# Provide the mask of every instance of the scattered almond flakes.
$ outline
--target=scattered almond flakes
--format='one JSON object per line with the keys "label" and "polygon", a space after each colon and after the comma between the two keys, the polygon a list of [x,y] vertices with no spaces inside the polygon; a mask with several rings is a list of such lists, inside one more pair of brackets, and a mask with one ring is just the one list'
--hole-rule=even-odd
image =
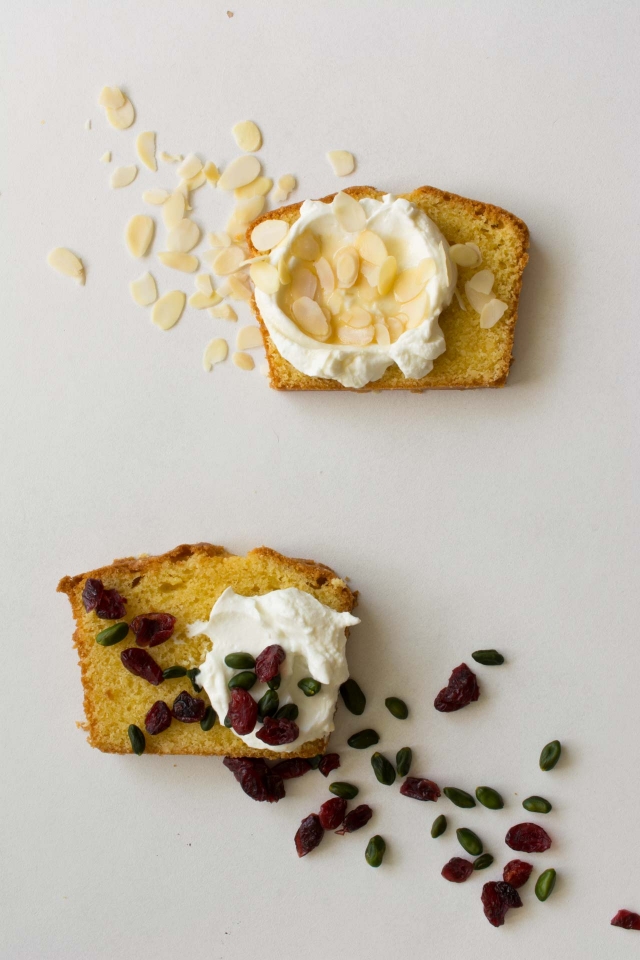
{"label": "scattered almond flakes", "polygon": [[83,263],[76,255],[66,248],[59,247],[51,250],[47,257],[48,264],[59,273],[72,278],[78,281],[80,285],[84,285],[85,281],[85,275]]}
{"label": "scattered almond flakes", "polygon": [[491,294],[485,294],[476,290],[471,286],[469,280],[465,284],[465,294],[470,305],[477,313],[481,314],[484,307],[494,298]]}
{"label": "scattered almond flakes", "polygon": [[220,177],[220,173],[216,165],[211,161],[207,161],[203,167],[203,171],[206,179],[212,186],[216,185]]}
{"label": "scattered almond flakes", "polygon": [[291,250],[294,255],[300,259],[307,261],[314,261],[318,259],[320,255],[320,248],[317,239],[310,230],[305,230],[294,238],[291,245]]}
{"label": "scattered almond flakes", "polygon": [[200,230],[196,223],[187,218],[183,218],[173,227],[169,231],[166,239],[168,250],[178,252],[187,253],[191,250],[198,244],[200,237]]}
{"label": "scattered almond flakes", "polygon": [[466,242],[466,246],[472,248],[476,252],[478,260],[476,265],[480,265],[482,262],[482,255],[481,251],[479,247],[476,243],[472,242]]}
{"label": "scattered almond flakes", "polygon": [[118,109],[124,106],[126,97],[118,87],[110,87],[106,86],[102,88],[98,101],[99,105],[105,108],[114,109]]}
{"label": "scattered almond flakes", "polygon": [[289,230],[289,225],[286,221],[278,219],[268,219],[263,221],[254,228],[251,234],[251,241],[256,250],[261,251],[271,250],[286,237]]}
{"label": "scattered almond flakes", "polygon": [[406,322],[406,318],[404,314],[397,314],[399,315],[387,318],[387,325],[390,335],[390,339],[392,343],[397,341],[404,331],[404,323]]}
{"label": "scattered almond flakes", "polygon": [[247,371],[254,369],[255,365],[254,359],[249,354],[241,352],[235,352],[232,356],[233,363],[240,369]]}
{"label": "scattered almond flakes", "polygon": [[175,190],[165,202],[163,206],[162,214],[165,227],[169,230],[173,228],[184,218],[185,208],[185,199],[184,194],[179,190]]}
{"label": "scattered almond flakes", "polygon": [[198,290],[206,296],[211,296],[214,292],[211,276],[206,273],[201,273],[196,276],[195,281],[195,285]]}
{"label": "scattered almond flakes", "polygon": [[171,154],[163,150],[160,152],[159,157],[163,162],[168,163],[174,163],[179,162],[183,160],[183,154]]}
{"label": "scattered almond flakes", "polygon": [[213,291],[210,296],[198,291],[197,291],[189,297],[188,301],[189,305],[199,310],[207,308],[211,308],[220,303],[221,299],[222,299],[218,292]]}
{"label": "scattered almond flakes", "polygon": [[334,259],[336,273],[338,280],[338,286],[344,289],[348,289],[355,283],[359,270],[359,259],[358,254],[354,247],[348,247],[339,249]]}
{"label": "scattered almond flakes", "polygon": [[418,296],[425,285],[425,282],[418,267],[413,267],[403,271],[398,275],[394,285],[394,295],[396,300],[402,304],[413,299]]}
{"label": "scattered almond flakes", "polygon": [[239,275],[232,275],[228,277],[227,283],[229,290],[229,298],[239,301],[250,301],[252,298],[252,292],[248,285],[248,283],[244,278]]}
{"label": "scattered almond flakes", "polygon": [[329,335],[331,328],[319,304],[315,301],[308,297],[304,296],[295,300],[292,305],[292,310],[295,320],[302,330],[312,336],[320,338],[324,338]]}
{"label": "scattered almond flakes", "polygon": [[116,129],[123,130],[129,128],[133,123],[135,119],[135,112],[132,104],[129,99],[125,97],[124,105],[118,108],[107,108],[106,113],[109,124]]}
{"label": "scattered almond flakes", "polygon": [[194,154],[192,153],[187,155],[184,160],[177,169],[176,173],[181,179],[188,180],[194,177],[202,170],[203,166],[202,161]]}
{"label": "scattered almond flakes", "polygon": [[252,153],[260,149],[262,145],[262,138],[260,130],[253,121],[243,121],[235,124],[232,130],[233,135],[239,148],[245,152]]}
{"label": "scattered almond flakes", "polygon": [[326,156],[336,175],[342,177],[353,173],[355,166],[355,158],[350,152],[343,150],[335,150],[327,153]]}
{"label": "scattered almond flakes", "polygon": [[154,305],[152,311],[152,321],[163,330],[167,330],[174,326],[179,320],[185,307],[186,300],[186,296],[184,292],[177,290],[166,292]]}
{"label": "scattered almond flakes", "polygon": [[386,296],[391,290],[395,281],[397,270],[397,263],[395,257],[389,255],[380,267],[378,278],[378,293],[382,296]]}
{"label": "scattered almond flakes", "polygon": [[195,191],[206,183],[207,179],[203,169],[192,177],[181,181],[185,184],[189,191]]}
{"label": "scattered almond flakes", "polygon": [[334,198],[331,205],[333,212],[339,224],[345,232],[357,232],[365,229],[366,222],[366,214],[364,209],[360,203],[348,194],[343,192],[338,192]]}
{"label": "scattered almond flakes", "polygon": [[209,314],[214,318],[223,319],[231,321],[237,321],[237,313],[228,303],[223,303],[209,309]]}
{"label": "scattered almond flakes", "polygon": [[375,331],[373,325],[357,329],[347,325],[338,327],[338,338],[341,343],[348,345],[352,345],[363,346],[369,344],[373,339]]}
{"label": "scattered almond flakes", "polygon": [[478,265],[481,261],[481,256],[476,247],[466,244],[455,244],[450,247],[449,254],[454,263],[462,267],[472,267]]}
{"label": "scattered almond flakes", "polygon": [[236,342],[236,349],[240,351],[263,347],[264,345],[261,331],[259,326],[255,325],[242,326],[238,331]]}
{"label": "scattered almond flakes", "polygon": [[221,338],[216,338],[211,340],[205,349],[203,356],[203,366],[206,372],[210,372],[215,364],[222,362],[228,357],[228,346],[226,341]]}
{"label": "scattered almond flakes", "polygon": [[324,293],[325,297],[329,297],[335,288],[335,276],[330,264],[324,256],[316,261],[315,266],[316,272]]}
{"label": "scattered almond flakes", "polygon": [[130,282],[129,287],[132,298],[136,304],[144,307],[150,305],[156,301],[157,297],[157,288],[155,280],[148,271],[135,280]]}
{"label": "scattered almond flakes", "polygon": [[459,307],[463,312],[467,312],[467,309],[463,301],[460,293],[457,288],[454,291]]}
{"label": "scattered almond flakes", "polygon": [[238,223],[249,224],[259,216],[263,209],[265,200],[263,196],[256,196],[251,199],[242,201],[235,207],[233,215]]}
{"label": "scattered almond flakes", "polygon": [[346,312],[345,317],[347,324],[352,327],[358,329],[367,327],[372,323],[371,313],[359,305],[354,305]]}
{"label": "scattered almond flakes", "polygon": [[284,257],[279,260],[278,265],[278,274],[281,285],[288,285],[291,281],[291,274],[288,265]]}
{"label": "scattered almond flakes", "polygon": [[226,232],[229,233],[234,241],[242,241],[244,238],[246,230],[246,224],[241,222],[232,214],[226,225]]}
{"label": "scattered almond flakes", "polygon": [[139,134],[136,140],[136,152],[141,162],[149,169],[153,171],[157,171],[156,150],[156,136],[155,132],[147,131]]}
{"label": "scattered almond flakes", "polygon": [[296,189],[297,185],[296,178],[290,174],[285,174],[278,179],[277,184],[278,189],[288,196],[292,192]]}
{"label": "scattered almond flakes", "polygon": [[107,150],[103,154],[100,158],[100,162],[106,163],[110,163],[111,162],[112,156],[111,151]]}
{"label": "scattered almond flakes", "polygon": [[494,283],[494,275],[489,269],[485,269],[478,272],[472,277],[469,279],[468,284],[470,288],[484,294],[490,294]]}
{"label": "scattered almond flakes", "polygon": [[207,238],[209,243],[212,248],[229,247],[231,244],[231,237],[225,232],[217,232],[215,233],[208,233]]}
{"label": "scattered almond flakes", "polygon": [[137,166],[133,165],[128,166],[122,166],[115,168],[110,177],[110,186],[113,188],[121,188],[131,184],[135,180],[138,171]]}
{"label": "scattered almond flakes", "polygon": [[166,189],[154,188],[144,192],[142,195],[142,200],[147,203],[154,205],[163,205],[168,200],[171,195]]}
{"label": "scattered almond flakes", "polygon": [[141,258],[146,254],[153,237],[155,225],[151,217],[144,215],[135,215],[129,221],[125,230],[125,239],[127,247],[131,255],[136,258]]}
{"label": "scattered almond flakes", "polygon": [[497,299],[492,299],[483,308],[480,315],[480,327],[484,329],[488,329],[492,327],[500,320],[507,309],[508,305]]}
{"label": "scattered almond flakes", "polygon": [[222,248],[216,255],[211,265],[215,275],[223,276],[235,273],[239,267],[244,258],[244,254],[242,250],[239,246],[234,245],[226,248]]}
{"label": "scattered almond flakes", "polygon": [[278,291],[280,284],[277,268],[268,262],[262,261],[254,262],[250,267],[250,276],[252,281],[257,288],[266,294],[273,295]]}
{"label": "scattered almond flakes", "polygon": [[297,266],[294,270],[292,274],[290,295],[293,301],[303,297],[314,299],[316,294],[318,278],[306,267]]}
{"label": "scattered almond flakes", "polygon": [[375,336],[376,342],[380,345],[387,346],[391,342],[389,330],[385,323],[375,323],[374,326]]}
{"label": "scattered almond flakes", "polygon": [[234,189],[234,197],[239,200],[247,200],[257,196],[265,196],[271,189],[273,182],[270,178],[263,176],[259,176],[250,183],[238,188]]}
{"label": "scattered almond flakes", "polygon": [[191,254],[173,251],[164,251],[157,254],[159,260],[167,267],[187,273],[193,273],[198,269],[199,263],[198,258]]}
{"label": "scattered almond flakes", "polygon": [[261,169],[261,164],[257,157],[250,155],[243,155],[233,160],[222,173],[218,182],[218,188],[229,191],[243,186],[250,183],[260,175]]}
{"label": "scattered almond flakes", "polygon": [[388,256],[386,247],[382,239],[376,233],[371,230],[363,230],[356,239],[355,246],[363,260],[375,265],[380,266],[384,263]]}

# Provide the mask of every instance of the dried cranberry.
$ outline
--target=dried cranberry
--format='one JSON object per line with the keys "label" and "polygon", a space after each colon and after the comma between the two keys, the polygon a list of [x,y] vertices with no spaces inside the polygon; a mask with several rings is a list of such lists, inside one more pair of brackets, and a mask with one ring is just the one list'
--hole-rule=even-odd
{"label": "dried cranberry", "polygon": [[284,780],[274,770],[270,770],[263,759],[251,758],[236,758],[226,757],[223,762],[226,767],[231,770],[245,793],[253,799],[259,802],[277,802],[285,796]]}
{"label": "dried cranberry", "polygon": [[82,600],[86,611],[90,612],[95,609],[101,596],[104,591],[104,587],[101,580],[93,578],[88,578],[85,583],[82,593]]}
{"label": "dried cranberry", "polygon": [[515,888],[519,888],[527,882],[533,869],[532,865],[519,859],[515,859],[508,862],[505,866],[503,872],[503,880]]}
{"label": "dried cranberry", "polygon": [[522,907],[522,902],[516,889],[508,883],[501,881],[492,881],[484,884],[481,897],[485,915],[491,924],[497,927],[503,925],[507,911],[512,907]]}
{"label": "dried cranberry", "polygon": [[265,648],[258,656],[255,663],[255,670],[257,677],[260,682],[268,682],[274,678],[279,672],[280,665],[284,660],[286,655],[284,649],[278,644],[274,644]]}
{"label": "dried cranberry", "polygon": [[436,783],[428,779],[413,777],[407,777],[402,785],[399,792],[404,796],[424,801],[437,801],[441,794],[439,787]]}
{"label": "dried cranberry", "polygon": [[291,743],[295,741],[299,735],[299,730],[298,726],[295,722],[282,717],[278,719],[266,716],[263,725],[256,733],[256,737],[263,742],[269,745],[277,745]]}
{"label": "dried cranberry", "polygon": [[434,702],[435,709],[441,712],[454,712],[479,699],[480,691],[476,676],[465,663],[463,663],[454,669],[449,679],[448,685],[439,692]]}
{"label": "dried cranberry", "polygon": [[340,767],[340,756],[336,753],[331,753],[323,755],[318,765],[318,768],[323,776],[327,777],[334,770]]}
{"label": "dried cranberry", "polygon": [[347,806],[347,801],[339,797],[335,797],[328,800],[321,805],[319,813],[319,817],[322,827],[326,830],[333,830],[338,828],[344,820]]}
{"label": "dried cranberry", "polygon": [[467,880],[474,870],[473,863],[465,859],[458,857],[454,857],[442,868],[441,875],[447,880],[456,883],[461,883]]}
{"label": "dried cranberry", "polygon": [[312,769],[311,765],[308,760],[301,758],[291,758],[276,763],[271,769],[271,771],[286,780],[301,777]]}
{"label": "dried cranberry", "polygon": [[162,699],[155,702],[146,715],[145,720],[145,727],[148,733],[152,735],[159,734],[170,726],[172,718],[171,712],[167,704]]}
{"label": "dried cranberry", "polygon": [[311,814],[302,821],[295,835],[295,843],[297,852],[299,857],[305,856],[318,846],[324,835],[324,830],[317,814]]}
{"label": "dried cranberry", "polygon": [[231,697],[228,710],[228,716],[231,722],[232,727],[237,734],[242,735],[246,735],[252,732],[257,721],[258,705],[249,692],[241,688],[234,688],[231,693]]}
{"label": "dried cranberry", "polygon": [[619,910],[611,921],[611,925],[620,927],[631,930],[640,930],[640,914],[624,909]]}
{"label": "dried cranberry", "polygon": [[154,647],[168,640],[172,635],[176,620],[175,616],[165,613],[148,613],[134,618],[130,623],[130,627],[136,637],[136,643],[142,647]]}
{"label": "dried cranberry", "polygon": [[194,723],[202,720],[206,712],[207,706],[204,700],[192,696],[186,691],[182,691],[174,701],[172,709],[172,714],[175,719],[185,723]]}
{"label": "dried cranberry", "polygon": [[96,614],[99,618],[112,620],[121,619],[126,615],[125,605],[127,601],[114,589],[103,591],[98,601],[96,608]]}
{"label": "dried cranberry", "polygon": [[131,673],[144,679],[156,686],[163,682],[163,672],[161,668],[146,650],[135,647],[125,649],[121,654],[121,662]]}
{"label": "dried cranberry", "polygon": [[536,824],[525,822],[514,826],[508,831],[505,840],[506,844],[513,850],[530,853],[535,852],[543,852],[549,849],[551,845],[551,839],[544,829]]}
{"label": "dried cranberry", "polygon": [[347,814],[340,830],[336,830],[336,833],[342,835],[353,832],[366,825],[372,817],[373,813],[372,809],[367,804],[361,804]]}

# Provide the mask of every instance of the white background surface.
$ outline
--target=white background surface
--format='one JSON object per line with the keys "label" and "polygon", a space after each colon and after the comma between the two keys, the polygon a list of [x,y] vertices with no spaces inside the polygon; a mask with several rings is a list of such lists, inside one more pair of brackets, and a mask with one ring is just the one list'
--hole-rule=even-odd
{"label": "white background surface", "polygon": [[[640,910],[638,789],[637,494],[637,172],[636,77],[640,14],[637,3],[273,3],[219,2],[9,2],[3,12],[2,86],[6,127],[1,176],[2,245],[3,669],[2,956],[16,960],[102,958],[294,958],[422,956],[621,958],[637,956],[640,935],[608,926],[618,907]],[[235,331],[190,309],[171,333],[161,333],[129,298],[127,283],[141,272],[125,251],[121,232],[146,186],[172,184],[175,170],[143,171],[131,188],[112,193],[100,154],[111,148],[115,163],[134,163],[133,140],[142,129],[158,130],[158,147],[228,162],[237,153],[229,128],[249,116],[263,128],[266,174],[296,173],[302,198],[338,187],[323,154],[330,148],[350,148],[359,160],[350,180],[400,192],[424,182],[504,206],[525,219],[533,235],[509,387],[499,391],[423,395],[277,394],[259,373],[243,374],[229,363],[206,376],[199,358],[208,339]],[[354,781],[377,812],[370,828],[347,838],[329,837],[313,855],[299,862],[292,846],[297,823],[329,795],[318,773],[290,784],[288,798],[276,806],[252,804],[217,759],[102,756],[73,724],[83,713],[68,602],[54,593],[57,580],[121,556],[206,539],[240,552],[260,543],[331,564],[360,590],[362,625],[353,631],[349,660],[372,705],[361,721],[339,710],[333,746],[344,754],[340,778]],[[380,727],[384,752],[412,744],[415,772],[472,790],[481,782],[498,786],[509,802],[501,813],[410,802],[374,782],[367,757],[345,748],[345,737],[365,724]],[[550,852],[533,858],[537,869],[555,865],[561,879],[546,905],[524,888],[525,905],[495,931],[481,915],[480,890],[510,856],[502,840],[509,825],[529,818],[543,822],[555,840]],[[479,668],[482,700],[456,715],[438,715],[430,704],[451,670],[476,648],[496,645],[509,659],[502,669]],[[459,853],[453,827],[475,827],[496,857],[495,868],[457,887],[438,876],[444,861]],[[110,130],[95,102],[103,83],[122,84],[135,104],[139,120],[127,133]],[[81,253],[89,276],[84,290],[46,268],[45,255],[58,244]],[[221,229],[224,204],[202,188],[193,215],[208,229]],[[367,838],[377,831],[389,842],[384,868],[373,872],[362,859]],[[539,748],[556,736],[565,744],[564,760],[552,774],[538,771]],[[547,818],[528,817],[519,804],[531,792],[549,796],[555,809]],[[404,726],[387,715],[381,701],[390,693],[405,696],[413,712]],[[429,837],[430,822],[441,811],[449,815],[450,832],[438,842]],[[166,290],[169,273],[153,270]]]}

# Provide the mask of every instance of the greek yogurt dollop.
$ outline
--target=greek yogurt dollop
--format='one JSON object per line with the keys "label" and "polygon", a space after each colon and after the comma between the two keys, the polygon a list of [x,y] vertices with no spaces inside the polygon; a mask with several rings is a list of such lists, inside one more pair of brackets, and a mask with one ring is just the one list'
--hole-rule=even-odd
{"label": "greek yogurt dollop", "polygon": [[[268,746],[254,735],[261,726],[241,738],[248,747],[277,752],[294,752],[306,742],[328,736],[334,728],[333,718],[340,685],[349,677],[345,653],[346,628],[361,621],[349,613],[338,613],[312,596],[295,588],[276,590],[260,596],[243,597],[228,587],[213,606],[209,620],[195,622],[188,627],[189,636],[205,634],[211,639],[212,646],[199,670],[197,681],[206,691],[221,723],[226,716],[230,700],[228,681],[236,672],[223,662],[229,653],[246,652],[256,657],[269,645],[279,643],[287,654],[280,670],[281,682],[278,692],[281,707],[294,701],[299,709],[297,722],[300,733],[298,739],[292,743]],[[312,677],[323,685],[315,696],[307,697],[296,684],[305,677]],[[257,702],[268,689],[267,684],[255,683],[251,694]]]}

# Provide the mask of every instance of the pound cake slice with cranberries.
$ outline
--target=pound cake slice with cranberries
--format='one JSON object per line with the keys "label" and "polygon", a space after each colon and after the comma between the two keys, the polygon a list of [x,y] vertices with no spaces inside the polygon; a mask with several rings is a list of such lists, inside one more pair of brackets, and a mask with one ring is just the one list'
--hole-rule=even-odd
{"label": "pound cake slice with cranberries", "polygon": [[182,545],[163,555],[125,558],[84,574],[62,578],[57,589],[69,597],[76,626],[74,642],[79,654],[89,744],[105,752],[216,755],[272,758],[313,757],[326,751],[340,686],[348,677],[345,646],[350,626],[360,622],[351,614],[358,597],[332,569],[314,561],[286,557],[263,546],[241,557],[215,545]]}

